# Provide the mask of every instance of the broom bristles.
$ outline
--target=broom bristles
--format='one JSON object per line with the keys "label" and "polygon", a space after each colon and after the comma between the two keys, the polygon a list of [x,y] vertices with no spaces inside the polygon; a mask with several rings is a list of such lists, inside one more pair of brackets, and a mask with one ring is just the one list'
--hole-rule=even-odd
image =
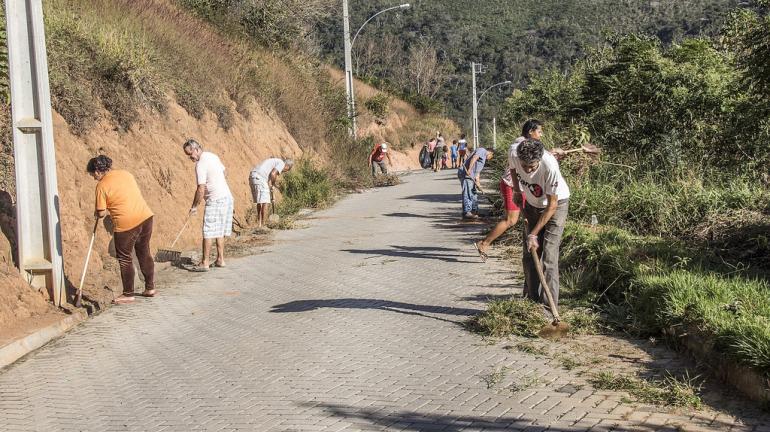
{"label": "broom bristles", "polygon": [[156,254],[155,261],[158,262],[163,262],[176,261],[181,256],[181,252],[179,251],[159,249]]}

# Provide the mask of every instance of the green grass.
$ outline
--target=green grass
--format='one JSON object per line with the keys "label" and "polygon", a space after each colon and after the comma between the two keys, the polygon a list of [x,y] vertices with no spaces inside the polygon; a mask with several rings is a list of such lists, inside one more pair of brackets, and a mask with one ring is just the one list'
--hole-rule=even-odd
{"label": "green grass", "polygon": [[[709,228],[709,222],[728,214],[743,211],[765,212],[770,210],[770,192],[759,183],[745,179],[735,178],[730,181],[717,182],[718,176],[676,174],[671,178],[646,178],[617,167],[592,167],[589,172],[571,182],[570,213],[571,219],[589,223],[591,215],[596,214],[601,224],[614,226],[634,232],[662,236],[692,236],[700,230]],[[736,214],[736,222],[740,221],[742,214]]]}
{"label": "green grass", "polygon": [[603,305],[607,319],[618,327],[639,335],[656,335],[673,326],[683,326],[697,330],[705,338],[713,342],[715,350],[728,358],[767,374],[770,369],[770,285],[767,280],[751,277],[747,274],[736,273],[734,268],[714,261],[714,257],[698,249],[686,247],[683,243],[658,237],[633,235],[620,229],[608,228],[596,232],[570,223],[564,238],[563,265],[567,271],[578,271],[584,273],[580,279],[579,294],[593,302]]}

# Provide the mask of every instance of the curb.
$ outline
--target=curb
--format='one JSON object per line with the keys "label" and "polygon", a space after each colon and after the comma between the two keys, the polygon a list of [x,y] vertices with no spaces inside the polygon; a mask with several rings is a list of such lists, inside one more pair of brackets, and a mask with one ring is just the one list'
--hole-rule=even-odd
{"label": "curb", "polygon": [[0,369],[9,365],[26,355],[50,342],[50,341],[63,335],[69,330],[79,323],[87,319],[88,315],[83,310],[76,310],[73,314],[66,317],[55,323],[38,330],[33,333],[12,342],[4,346],[0,347]]}
{"label": "curb", "polygon": [[765,404],[770,403],[770,379],[754,369],[739,364],[726,358],[713,349],[713,340],[702,334],[694,327],[681,328],[672,326],[666,332],[677,340],[691,357],[697,361],[704,362],[717,377],[740,392],[751,400]]}

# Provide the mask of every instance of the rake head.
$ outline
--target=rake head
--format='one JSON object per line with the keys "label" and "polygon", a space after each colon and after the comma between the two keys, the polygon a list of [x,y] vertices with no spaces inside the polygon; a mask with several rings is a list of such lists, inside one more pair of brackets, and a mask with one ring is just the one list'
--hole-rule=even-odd
{"label": "rake head", "polygon": [[155,259],[156,262],[174,262],[180,259],[181,255],[181,251],[163,249],[159,249],[156,254]]}
{"label": "rake head", "polygon": [[541,338],[556,340],[568,335],[570,328],[568,324],[554,319],[554,321],[546,325],[540,330],[539,335]]}

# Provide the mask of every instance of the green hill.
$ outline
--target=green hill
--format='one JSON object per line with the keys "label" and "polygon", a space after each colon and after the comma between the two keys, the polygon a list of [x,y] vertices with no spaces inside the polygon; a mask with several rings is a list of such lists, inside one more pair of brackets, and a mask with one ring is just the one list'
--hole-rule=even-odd
{"label": "green hill", "polygon": [[[712,34],[719,28],[727,12],[738,6],[738,0],[648,1],[642,0],[513,0],[504,2],[484,0],[473,2],[454,0],[416,0],[408,10],[383,14],[367,26],[354,47],[354,61],[359,77],[376,77],[375,81],[401,91],[417,93],[415,74],[404,72],[415,67],[416,59],[435,54],[438,60],[437,74],[435,86],[423,85],[419,92],[443,102],[449,115],[465,124],[469,116],[471,78],[469,62],[476,61],[488,66],[488,72],[479,78],[479,89],[508,79],[521,88],[530,78],[549,68],[565,70],[589,49],[598,45],[614,34],[643,33],[658,36],[665,44],[687,35]],[[342,33],[341,14],[333,14],[318,25],[317,34],[323,54],[332,62],[342,66]],[[353,33],[371,14],[397,3],[391,0],[351,1],[351,25]],[[481,108],[481,116],[496,114],[488,107],[499,105],[509,90],[490,95]],[[421,54],[415,47],[427,47]]]}

